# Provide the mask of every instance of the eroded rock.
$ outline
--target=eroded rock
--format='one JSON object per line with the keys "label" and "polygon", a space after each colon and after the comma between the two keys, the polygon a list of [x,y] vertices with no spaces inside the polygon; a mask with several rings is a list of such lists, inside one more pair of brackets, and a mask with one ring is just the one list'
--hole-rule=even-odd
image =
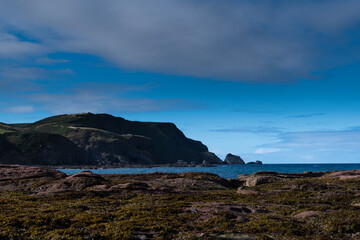
{"label": "eroded rock", "polygon": [[333,172],[324,176],[325,177],[334,178],[342,180],[353,179],[360,179],[360,170],[349,170],[345,171],[339,171]]}
{"label": "eroded rock", "polygon": [[314,172],[292,173],[280,173],[268,171],[261,171],[249,175],[245,174],[239,175],[238,177],[240,181],[244,181],[244,186],[251,187],[252,187],[263,184],[276,182],[285,180],[290,179],[300,179],[305,178],[320,177],[324,175],[326,173],[322,172]]}
{"label": "eroded rock", "polygon": [[297,219],[302,219],[313,216],[319,215],[322,212],[318,211],[305,211],[301,212],[295,215],[294,218]]}
{"label": "eroded rock", "polygon": [[58,179],[64,178],[68,175],[57,170],[38,167],[33,167],[17,165],[10,165],[0,164],[0,181],[13,180],[25,179],[36,178],[45,178],[43,177]]}

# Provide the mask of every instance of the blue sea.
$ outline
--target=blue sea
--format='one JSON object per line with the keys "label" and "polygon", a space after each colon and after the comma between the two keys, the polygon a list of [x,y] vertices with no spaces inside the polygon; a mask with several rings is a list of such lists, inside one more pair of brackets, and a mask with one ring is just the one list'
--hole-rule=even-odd
{"label": "blue sea", "polygon": [[324,171],[345,170],[360,169],[360,163],[358,164],[274,164],[252,165],[218,165],[215,167],[164,167],[142,168],[125,168],[103,169],[58,169],[68,175],[77,173],[81,171],[91,171],[97,174],[132,174],[147,173],[160,172],[171,173],[194,172],[207,172],[214,173],[224,178],[236,178],[240,174],[249,174],[260,171],[272,171],[286,173],[296,173],[308,171],[317,172]]}

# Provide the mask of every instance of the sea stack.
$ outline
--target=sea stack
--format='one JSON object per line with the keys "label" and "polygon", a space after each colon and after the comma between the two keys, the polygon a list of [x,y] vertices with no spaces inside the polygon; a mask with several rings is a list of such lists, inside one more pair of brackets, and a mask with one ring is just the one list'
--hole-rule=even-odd
{"label": "sea stack", "polygon": [[227,154],[225,159],[225,163],[230,164],[245,164],[244,160],[239,156],[231,154],[230,152],[229,154]]}
{"label": "sea stack", "polygon": [[263,164],[262,161],[258,160],[254,162],[250,162],[246,163],[251,165],[252,164],[259,165]]}

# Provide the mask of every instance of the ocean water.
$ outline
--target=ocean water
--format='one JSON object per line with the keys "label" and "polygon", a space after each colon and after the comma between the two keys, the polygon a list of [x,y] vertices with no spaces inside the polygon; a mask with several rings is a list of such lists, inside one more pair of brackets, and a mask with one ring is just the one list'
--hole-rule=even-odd
{"label": "ocean water", "polygon": [[73,174],[77,173],[81,171],[91,171],[97,174],[132,174],[145,173],[162,172],[171,173],[194,172],[207,172],[214,173],[224,178],[236,178],[240,174],[249,174],[260,171],[271,171],[287,173],[296,173],[308,171],[316,172],[323,171],[345,170],[360,169],[360,164],[274,164],[252,165],[218,165],[215,167],[164,167],[142,168],[125,168],[103,169],[57,169],[67,174]]}

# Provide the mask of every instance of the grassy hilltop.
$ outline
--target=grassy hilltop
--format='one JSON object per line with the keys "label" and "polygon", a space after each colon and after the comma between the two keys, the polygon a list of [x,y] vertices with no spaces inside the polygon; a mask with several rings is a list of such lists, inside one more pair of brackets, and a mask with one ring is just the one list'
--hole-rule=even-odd
{"label": "grassy hilltop", "polygon": [[204,162],[217,164],[223,162],[214,154],[209,152],[207,147],[200,142],[188,138],[172,123],[141,122],[129,121],[119,117],[115,117],[107,114],[97,114],[86,113],[78,114],[61,115],[47,118],[31,124],[11,125],[0,124],[0,163],[38,164],[43,165],[82,165],[87,164],[103,166],[107,165],[156,164],[164,164],[175,163],[180,160],[189,163],[193,162],[197,164]]}

